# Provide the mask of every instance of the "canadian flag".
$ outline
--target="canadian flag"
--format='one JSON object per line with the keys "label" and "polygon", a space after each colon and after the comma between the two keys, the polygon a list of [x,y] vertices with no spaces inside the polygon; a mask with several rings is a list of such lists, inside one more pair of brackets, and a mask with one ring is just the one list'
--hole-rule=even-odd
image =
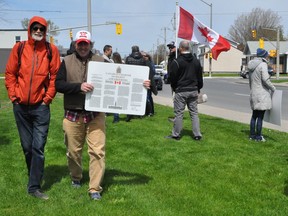
{"label": "canadian flag", "polygon": [[221,52],[230,50],[231,46],[229,42],[216,32],[211,29],[205,25],[203,24],[198,20],[191,14],[182,8],[180,6],[180,14],[179,23],[178,34],[178,38],[180,38],[188,40],[209,46],[211,50],[213,59],[217,60],[218,57]]}

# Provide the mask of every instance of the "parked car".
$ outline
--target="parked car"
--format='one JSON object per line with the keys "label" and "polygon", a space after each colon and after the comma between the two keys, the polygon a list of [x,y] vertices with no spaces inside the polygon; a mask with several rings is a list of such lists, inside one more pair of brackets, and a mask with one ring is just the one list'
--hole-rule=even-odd
{"label": "parked car", "polygon": [[155,65],[155,71],[157,75],[164,76],[167,72],[162,65]]}
{"label": "parked car", "polygon": [[163,86],[163,83],[162,78],[159,74],[155,74],[154,77],[153,76],[157,89],[158,90],[162,90]]}
{"label": "parked car", "polygon": [[[248,79],[249,77],[249,71],[247,70],[243,71],[241,71],[240,74],[240,76],[244,78],[244,79]],[[276,75],[275,74],[274,69],[272,67],[268,65],[268,72],[270,76]]]}

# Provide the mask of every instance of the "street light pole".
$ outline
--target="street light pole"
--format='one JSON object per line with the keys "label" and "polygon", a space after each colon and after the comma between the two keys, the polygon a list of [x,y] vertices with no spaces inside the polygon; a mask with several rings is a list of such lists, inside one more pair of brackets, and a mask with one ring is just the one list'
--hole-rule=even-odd
{"label": "street light pole", "polygon": [[87,0],[87,22],[88,30],[91,34],[92,36],[92,24],[90,23],[92,23],[91,19],[92,21],[91,16],[91,0]]}
{"label": "street light pole", "polygon": [[[202,0],[199,1],[201,1],[210,7],[210,29],[212,29],[212,3],[210,3],[210,4]],[[212,57],[211,59],[209,54],[209,77],[213,76],[212,75]],[[210,51],[211,53],[211,50]]]}
{"label": "street light pole", "polygon": [[278,29],[280,29],[278,26],[277,31],[277,38],[276,51],[277,49],[276,58],[276,77],[277,81],[279,79],[280,67],[280,30]]}

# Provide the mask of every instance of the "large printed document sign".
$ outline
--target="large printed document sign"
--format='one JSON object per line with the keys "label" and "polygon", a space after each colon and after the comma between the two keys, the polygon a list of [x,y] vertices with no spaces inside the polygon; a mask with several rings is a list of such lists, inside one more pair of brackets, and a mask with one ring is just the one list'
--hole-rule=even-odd
{"label": "large printed document sign", "polygon": [[149,74],[149,66],[139,66],[122,64],[98,62],[89,61],[88,68],[87,82],[92,84],[94,88],[93,92],[86,94],[85,105],[85,110],[92,111],[96,111],[108,113],[113,113],[137,115],[144,115],[146,107],[147,89],[143,85],[144,80],[148,80]]}

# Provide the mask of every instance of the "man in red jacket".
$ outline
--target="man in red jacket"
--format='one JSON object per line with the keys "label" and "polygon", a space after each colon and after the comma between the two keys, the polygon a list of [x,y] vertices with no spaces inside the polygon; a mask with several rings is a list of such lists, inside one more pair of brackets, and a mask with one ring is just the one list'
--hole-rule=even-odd
{"label": "man in red jacket", "polygon": [[6,66],[5,77],[5,83],[8,93],[9,98],[13,104],[13,110],[25,158],[28,171],[28,193],[31,195],[41,199],[48,199],[48,196],[41,191],[41,183],[44,171],[44,148],[46,143],[50,120],[50,110],[49,105],[56,94],[55,83],[56,74],[60,65],[60,56],[57,47],[46,42],[46,34],[48,26],[47,21],[41,17],[35,16],[30,19],[28,30],[28,40],[24,42],[20,42],[14,45]]}

